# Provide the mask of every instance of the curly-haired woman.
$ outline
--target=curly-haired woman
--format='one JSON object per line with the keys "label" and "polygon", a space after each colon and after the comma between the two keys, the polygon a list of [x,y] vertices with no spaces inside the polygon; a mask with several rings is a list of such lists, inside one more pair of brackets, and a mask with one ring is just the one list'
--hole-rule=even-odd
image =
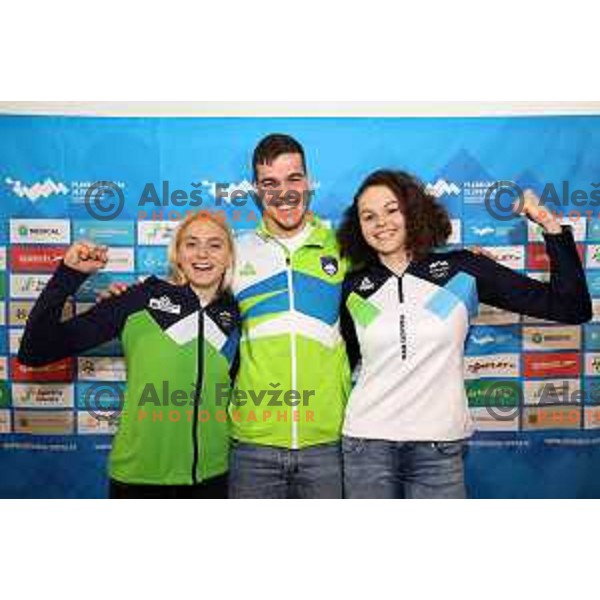
{"label": "curly-haired woman", "polygon": [[451,224],[445,209],[427,193],[423,184],[407,173],[380,170],[369,176],[360,188],[340,227],[339,238],[343,253],[354,268],[344,283],[342,325],[349,352],[355,365],[362,358],[358,380],[348,403],[344,427],[344,486],[348,498],[465,498],[464,459],[465,441],[472,432],[463,376],[464,346],[472,317],[476,316],[479,302],[517,313],[563,323],[580,324],[591,320],[592,310],[585,277],[570,227],[562,227],[549,212],[543,210],[533,192],[526,192],[520,213],[542,226],[551,266],[551,282],[543,283],[510,270],[487,257],[466,251],[439,252],[451,235]]}

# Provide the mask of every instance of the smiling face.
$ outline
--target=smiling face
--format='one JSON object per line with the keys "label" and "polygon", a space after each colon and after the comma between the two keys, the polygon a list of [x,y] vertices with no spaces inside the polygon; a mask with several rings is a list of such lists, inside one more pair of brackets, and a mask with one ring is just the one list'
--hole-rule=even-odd
{"label": "smiling face", "polygon": [[295,153],[286,153],[279,156],[273,160],[271,164],[257,164],[256,169],[256,186],[262,199],[264,220],[267,227],[274,235],[284,237],[292,236],[304,227],[308,208],[309,192],[309,185],[303,162],[302,155]]}
{"label": "smiling face", "polygon": [[182,233],[177,249],[177,265],[191,286],[200,289],[210,289],[219,286],[225,274],[227,268],[231,266],[232,254],[227,234],[221,226],[209,220],[198,219],[191,222]]}
{"label": "smiling face", "polygon": [[400,203],[392,191],[387,186],[374,186],[366,189],[359,199],[358,204],[358,211],[361,228],[365,241],[382,257],[405,251],[406,241],[406,232],[405,219],[400,207]]}

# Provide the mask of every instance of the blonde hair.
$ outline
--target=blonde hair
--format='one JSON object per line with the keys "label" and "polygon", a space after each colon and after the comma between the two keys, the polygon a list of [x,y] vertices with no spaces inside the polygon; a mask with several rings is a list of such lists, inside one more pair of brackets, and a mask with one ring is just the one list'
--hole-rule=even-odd
{"label": "blonde hair", "polygon": [[169,273],[170,280],[177,285],[186,285],[189,281],[179,266],[177,259],[178,253],[186,231],[190,225],[198,221],[203,222],[209,222],[215,224],[225,233],[229,249],[231,259],[219,288],[219,293],[230,291],[235,263],[235,250],[234,239],[232,231],[225,219],[207,210],[205,210],[195,213],[190,213],[179,225],[175,231],[168,249]]}

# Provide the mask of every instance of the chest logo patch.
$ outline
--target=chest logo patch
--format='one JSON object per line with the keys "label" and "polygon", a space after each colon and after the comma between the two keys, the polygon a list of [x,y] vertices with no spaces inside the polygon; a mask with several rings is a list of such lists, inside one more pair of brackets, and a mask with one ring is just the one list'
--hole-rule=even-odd
{"label": "chest logo patch", "polygon": [[243,277],[253,276],[256,275],[256,270],[253,264],[249,262],[246,262],[241,269],[239,274]]}
{"label": "chest logo patch", "polygon": [[180,315],[181,313],[181,306],[173,303],[168,296],[163,296],[160,298],[152,298],[149,302],[149,306],[151,309],[171,314]]}
{"label": "chest logo patch", "polygon": [[332,276],[336,275],[339,270],[339,265],[338,261],[335,257],[329,256],[321,257],[321,265],[323,270],[327,275]]}
{"label": "chest logo patch", "polygon": [[219,313],[219,319],[222,326],[228,329],[232,327],[234,320],[233,314],[229,311],[228,310],[224,310]]}
{"label": "chest logo patch", "polygon": [[437,261],[429,264],[429,272],[431,277],[435,279],[440,279],[447,278],[449,274],[450,270],[450,265],[448,261]]}
{"label": "chest logo patch", "polygon": [[364,292],[368,292],[374,290],[376,286],[374,282],[367,276],[362,279],[362,280],[359,286],[358,287],[358,291]]}

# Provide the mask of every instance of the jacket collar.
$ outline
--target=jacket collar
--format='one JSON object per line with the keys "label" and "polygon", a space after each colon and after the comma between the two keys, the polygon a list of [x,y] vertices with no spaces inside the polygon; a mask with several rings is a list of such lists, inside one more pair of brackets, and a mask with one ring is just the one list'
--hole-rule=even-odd
{"label": "jacket collar", "polygon": [[[309,237],[303,245],[304,246],[314,246],[323,248],[326,244],[327,238],[330,233],[329,229],[325,226],[320,218],[314,215],[307,220],[307,225],[313,229]],[[256,231],[258,236],[265,241],[277,239],[267,228],[263,218],[258,225]]]}

